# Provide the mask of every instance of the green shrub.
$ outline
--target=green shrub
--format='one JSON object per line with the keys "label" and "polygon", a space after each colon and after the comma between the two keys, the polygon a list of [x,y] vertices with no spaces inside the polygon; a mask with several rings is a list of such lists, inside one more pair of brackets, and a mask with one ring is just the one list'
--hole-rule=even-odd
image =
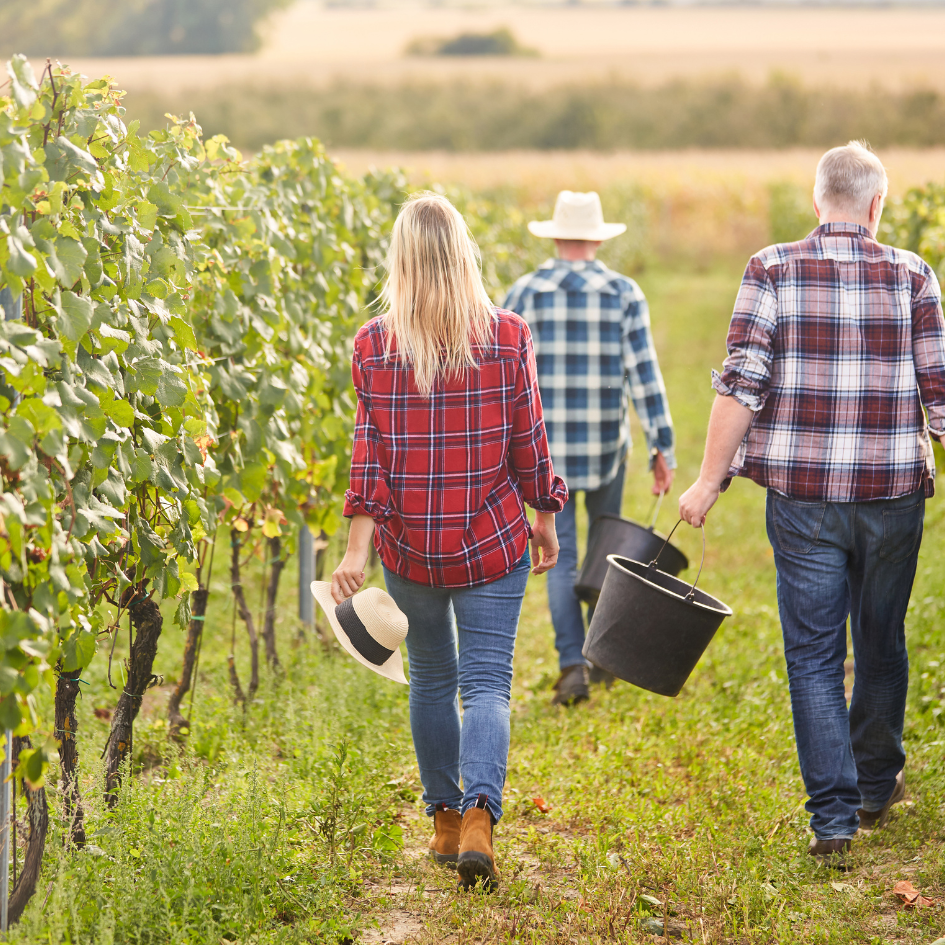
{"label": "green shrub", "polygon": [[[346,479],[353,415],[348,342],[373,286],[398,192],[396,181],[375,175],[356,182],[341,177],[316,141],[282,142],[245,164],[223,138],[204,139],[194,120],[178,121],[145,135],[123,121],[119,94],[104,80],[89,82],[59,67],[48,67],[38,84],[24,56],[11,61],[11,97],[0,99],[0,171],[4,200],[0,213],[0,286],[6,298],[24,302],[22,319],[0,321],[0,576],[3,580],[0,723],[4,729],[35,726],[51,740],[20,760],[26,777],[38,784],[58,733],[50,718],[37,718],[32,693],[59,673],[78,675],[94,659],[98,635],[117,635],[120,619],[129,615],[137,633],[161,633],[160,601],[173,602],[175,623],[192,629],[189,593],[208,586],[216,534],[224,525],[233,545],[280,537],[285,523],[332,530],[338,523],[336,498]],[[151,656],[131,657],[113,726],[133,721],[151,676]],[[128,753],[130,729],[114,739],[111,748]],[[110,749],[108,768],[117,777],[118,762]]]}
{"label": "green shrub", "polygon": [[930,183],[925,186],[909,190],[903,198],[891,200],[885,210],[879,238],[917,253],[927,261],[936,272],[940,282],[945,282],[945,184]]}
{"label": "green shrub", "polygon": [[404,54],[414,56],[538,56],[537,51],[521,45],[509,28],[500,28],[488,33],[464,32],[452,38],[425,37],[413,40],[406,49]]}
{"label": "green shrub", "polygon": [[128,109],[148,127],[159,123],[165,112],[184,113],[194,110],[209,133],[223,133],[243,147],[256,148],[280,138],[314,134],[330,146],[409,150],[487,151],[514,149],[577,149],[782,148],[800,146],[832,147],[854,138],[868,139],[874,147],[897,145],[923,147],[945,143],[945,94],[934,90],[855,90],[805,87],[781,77],[773,77],[761,87],[736,78],[670,82],[650,88],[623,81],[565,85],[535,90],[500,81],[404,81],[398,84],[339,82],[322,88],[234,85],[170,95],[137,93],[129,98]]}
{"label": "green shrub", "polygon": [[772,243],[791,242],[802,239],[819,224],[813,209],[811,194],[791,181],[779,181],[769,184],[769,218],[771,239]]}

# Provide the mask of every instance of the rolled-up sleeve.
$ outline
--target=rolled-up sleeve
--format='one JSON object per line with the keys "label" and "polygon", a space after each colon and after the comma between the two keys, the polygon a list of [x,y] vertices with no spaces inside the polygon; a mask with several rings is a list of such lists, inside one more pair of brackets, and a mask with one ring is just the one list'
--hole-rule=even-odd
{"label": "rolled-up sleeve", "polygon": [[525,502],[538,511],[555,513],[561,511],[568,499],[568,490],[563,480],[554,474],[542,412],[533,344],[528,327],[523,325],[522,341],[514,395],[513,419],[509,458],[509,464],[516,476]]}
{"label": "rolled-up sleeve", "polygon": [[741,404],[754,412],[760,411],[764,406],[769,390],[773,357],[773,343],[777,325],[778,298],[768,270],[757,257],[753,257],[746,268],[738,294],[727,338],[728,356],[724,362],[722,374],[712,371],[712,386],[720,395],[733,397]]}
{"label": "rolled-up sleeve", "polygon": [[913,357],[920,397],[928,416],[928,427],[930,434],[940,440],[945,434],[945,319],[943,315],[940,286],[933,272],[927,267],[923,279],[919,273],[914,279],[912,314],[912,339]]}
{"label": "rolled-up sleeve", "polygon": [[369,392],[364,378],[360,355],[356,349],[352,361],[352,377],[357,397],[357,405],[349,488],[345,493],[344,516],[367,515],[379,523],[389,520],[394,515],[388,479],[382,459],[384,448],[378,429],[372,417]]}

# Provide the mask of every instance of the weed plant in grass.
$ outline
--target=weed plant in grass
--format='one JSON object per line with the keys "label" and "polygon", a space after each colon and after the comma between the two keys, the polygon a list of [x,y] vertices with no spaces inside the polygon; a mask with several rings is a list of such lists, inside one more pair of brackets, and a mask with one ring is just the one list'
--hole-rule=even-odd
{"label": "weed plant in grass", "polygon": [[[11,942],[253,943],[414,941],[418,943],[646,943],[662,928],[681,941],[750,945],[929,945],[945,927],[945,674],[943,654],[945,517],[938,497],[929,503],[925,537],[907,627],[912,664],[906,730],[908,802],[897,807],[887,830],[856,838],[850,872],[830,872],[806,857],[807,833],[776,608],[774,566],[764,531],[763,490],[739,480],[709,515],[706,569],[700,584],[734,608],[680,696],[669,700],[620,683],[572,711],[551,707],[549,686],[558,673],[543,578],[531,578],[524,605],[513,688],[513,723],[505,816],[495,835],[502,885],[494,896],[459,894],[454,874],[431,866],[424,857],[429,835],[409,735],[407,689],[387,683],[309,637],[295,647],[293,574],[287,570],[278,628],[286,675],[266,681],[244,714],[231,707],[226,670],[232,619],[223,582],[211,599],[191,736],[180,750],[168,745],[162,707],[183,642],[174,631],[163,636],[155,670],[168,674],[165,686],[148,696],[135,737],[136,779],[128,779],[115,812],[102,809],[90,759],[84,769],[91,850],[66,852],[54,836],[40,888]],[[725,331],[744,260],[735,259],[708,269],[649,267],[638,278],[650,301],[654,330],[677,427],[681,468],[674,497],[697,475],[710,401],[709,370],[723,359]],[[108,728],[93,710],[112,703],[103,661],[93,661],[79,728],[100,746]],[[640,450],[632,458],[623,512],[642,521],[651,503]],[[931,909],[905,909],[891,893],[903,878],[940,903]],[[698,532],[687,527],[677,539],[695,567],[701,550]],[[668,500],[658,525],[666,531],[676,518]],[[543,814],[532,799],[540,796],[551,810]],[[341,535],[328,554],[337,561]]]}

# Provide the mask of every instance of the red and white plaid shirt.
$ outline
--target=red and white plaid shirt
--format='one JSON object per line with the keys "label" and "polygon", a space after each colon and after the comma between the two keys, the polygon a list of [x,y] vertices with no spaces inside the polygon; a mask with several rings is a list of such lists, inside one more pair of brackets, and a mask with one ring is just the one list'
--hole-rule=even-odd
{"label": "red and white plaid shirt", "polygon": [[385,359],[386,329],[381,316],[363,326],[355,337],[352,374],[358,401],[350,481],[344,515],[369,514],[376,523],[374,543],[386,568],[415,583],[443,588],[483,584],[509,573],[524,553],[531,532],[522,501],[543,512],[560,512],[569,497],[564,481],[554,475],[542,415],[531,335],[525,322],[515,314],[497,310],[491,345],[473,349],[478,366],[458,378],[438,379],[428,399],[416,389],[413,369],[401,362],[395,351]]}
{"label": "red and white plaid shirt", "polygon": [[727,339],[728,355],[721,376],[714,372],[713,386],[721,394],[730,395],[756,413],[730,471],[800,500],[846,502],[900,497],[922,488],[927,496],[933,495],[934,462],[928,429],[938,438],[945,429],[945,330],[939,285],[930,267],[915,254],[876,242],[866,228],[846,222],[820,225],[803,241],[769,247],[750,260],[741,285]]}

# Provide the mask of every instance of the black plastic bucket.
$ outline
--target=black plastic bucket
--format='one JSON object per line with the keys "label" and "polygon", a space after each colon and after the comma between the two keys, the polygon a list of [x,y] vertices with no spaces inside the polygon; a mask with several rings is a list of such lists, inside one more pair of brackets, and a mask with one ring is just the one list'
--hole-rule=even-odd
{"label": "black plastic bucket", "polygon": [[676,575],[688,567],[688,559],[680,550],[668,542],[667,537],[653,530],[662,498],[661,494],[649,527],[615,515],[603,515],[594,520],[589,531],[587,553],[582,567],[574,586],[575,593],[581,600],[589,604],[597,604],[608,568],[607,557],[614,554],[634,560],[647,562],[658,559],[658,566],[665,574]]}
{"label": "black plastic bucket", "polygon": [[728,606],[692,585],[657,569],[653,561],[649,565],[613,554],[607,557],[608,569],[583,649],[584,656],[594,664],[639,687],[667,696],[677,696],[725,617],[733,613]]}

